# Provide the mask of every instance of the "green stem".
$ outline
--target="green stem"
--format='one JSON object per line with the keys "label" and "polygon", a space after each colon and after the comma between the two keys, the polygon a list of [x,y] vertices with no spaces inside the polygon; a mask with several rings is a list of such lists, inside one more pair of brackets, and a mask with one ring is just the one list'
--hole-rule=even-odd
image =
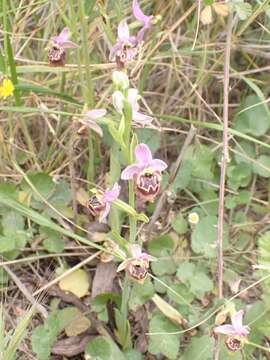
{"label": "green stem", "polygon": [[[135,243],[136,239],[136,232],[137,222],[135,217],[131,216],[130,217],[130,243]],[[134,185],[133,180],[130,180],[129,183],[129,205],[133,208],[135,208],[135,202]]]}
{"label": "green stem", "polygon": [[[86,86],[84,89],[84,93],[85,101],[88,107],[93,108],[94,106],[94,89],[91,75],[90,66],[89,56],[88,35],[88,28],[87,17],[85,11],[85,1],[79,0],[78,5],[78,9],[80,22],[82,30],[82,46],[83,58],[85,66],[85,70]],[[89,129],[88,134],[88,141],[89,161],[87,173],[87,178],[89,182],[93,182],[95,177],[95,170],[94,161],[95,157],[94,152],[94,147],[92,133]]]}

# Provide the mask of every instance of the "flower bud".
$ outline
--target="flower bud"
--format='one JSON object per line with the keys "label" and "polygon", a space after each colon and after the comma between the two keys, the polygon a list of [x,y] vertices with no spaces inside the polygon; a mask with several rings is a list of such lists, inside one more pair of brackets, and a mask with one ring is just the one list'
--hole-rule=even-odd
{"label": "flower bud", "polygon": [[119,91],[115,91],[112,95],[112,99],[113,105],[117,112],[122,114],[123,112],[125,98],[123,94]]}
{"label": "flower bud", "polygon": [[129,79],[126,73],[125,73],[121,71],[114,71],[112,75],[112,79],[115,86],[118,90],[125,90],[129,88]]}

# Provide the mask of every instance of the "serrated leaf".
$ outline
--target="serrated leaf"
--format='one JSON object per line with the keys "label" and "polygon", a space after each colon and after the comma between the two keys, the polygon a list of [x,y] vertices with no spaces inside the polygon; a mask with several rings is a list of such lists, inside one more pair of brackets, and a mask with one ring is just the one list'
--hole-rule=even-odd
{"label": "serrated leaf", "polygon": [[162,315],[156,313],[150,321],[149,326],[149,333],[162,333],[162,335],[150,335],[149,346],[148,348],[149,352],[155,355],[162,354],[169,359],[173,360],[177,359],[177,357],[180,345],[180,336],[175,334],[167,334],[165,333],[179,331],[178,326],[174,325],[172,322]]}
{"label": "serrated leaf", "polygon": [[36,194],[35,192],[30,186],[25,179],[21,182],[21,189],[24,191],[32,193],[33,196],[35,200],[39,202],[42,201],[39,195],[40,194],[43,198],[48,199],[50,195],[52,195],[55,189],[55,184],[52,179],[52,177],[47,174],[43,173],[37,173],[33,174],[29,174],[28,177],[29,180],[33,185],[39,194]]}
{"label": "serrated leaf", "polygon": [[59,286],[61,290],[70,292],[80,298],[84,296],[88,293],[89,285],[90,287],[88,275],[85,270],[79,269],[64,277],[59,283]]}

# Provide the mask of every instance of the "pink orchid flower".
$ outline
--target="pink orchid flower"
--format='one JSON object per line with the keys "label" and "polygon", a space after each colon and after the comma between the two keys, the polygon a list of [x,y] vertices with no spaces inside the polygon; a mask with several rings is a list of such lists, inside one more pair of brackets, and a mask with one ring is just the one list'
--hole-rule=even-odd
{"label": "pink orchid flower", "polygon": [[52,42],[57,45],[65,49],[70,48],[78,48],[79,46],[73,42],[69,40],[68,40],[70,36],[70,32],[68,28],[64,28],[58,36],[52,37]]}
{"label": "pink orchid flower", "polygon": [[110,189],[106,189],[104,192],[98,191],[90,198],[87,204],[87,206],[93,216],[95,216],[99,215],[99,222],[104,222],[110,211],[111,205],[111,203],[119,197],[121,187],[116,183],[115,183],[113,187]]}
{"label": "pink orchid flower", "polygon": [[154,17],[153,15],[149,16],[145,15],[142,11],[137,0],[133,0],[132,8],[134,17],[143,24],[143,25],[142,29],[138,32],[137,39],[138,43],[139,42],[143,41],[144,35],[146,30],[149,29],[152,25],[152,21]]}
{"label": "pink orchid flower", "polygon": [[118,28],[118,35],[116,44],[111,49],[109,58],[112,60],[118,59],[120,63],[124,63],[133,59],[135,56],[137,52],[136,45],[137,45],[137,41],[136,37],[132,36],[130,36],[128,25],[125,19],[119,23]]}
{"label": "pink orchid flower", "polygon": [[153,257],[142,251],[141,247],[137,244],[133,244],[129,246],[129,251],[131,255],[132,256],[128,258],[121,263],[118,267],[117,272],[124,271],[122,270],[127,270],[128,273],[131,278],[140,283],[143,283],[148,274],[149,264],[150,261],[154,261],[157,260]]}
{"label": "pink orchid flower", "polygon": [[227,324],[215,327],[214,332],[217,334],[223,334],[227,335],[232,336],[246,337],[249,333],[249,327],[244,325],[242,323],[244,311],[242,310],[241,310],[237,312],[232,316],[231,317],[231,324]]}
{"label": "pink orchid flower", "polygon": [[84,113],[84,117],[78,121],[84,125],[78,132],[81,133],[85,127],[87,127],[94,131],[99,135],[102,137],[103,136],[103,132],[101,128],[96,122],[95,120],[101,118],[105,116],[107,112],[106,109],[91,109],[93,110],[89,110]]}
{"label": "pink orchid flower", "polygon": [[139,198],[152,202],[154,201],[160,190],[160,186],[162,178],[161,172],[167,168],[167,164],[163,161],[159,159],[153,159],[152,154],[149,148],[146,144],[141,143],[135,147],[135,153],[136,163],[132,164],[128,166],[123,170],[121,175],[121,179],[126,180],[134,180],[135,186],[135,191]]}
{"label": "pink orchid flower", "polygon": [[153,159],[152,154],[149,148],[146,144],[142,143],[138,145],[137,145],[135,149],[135,153],[136,163],[133,164],[126,167],[123,171],[121,175],[121,179],[126,180],[133,179],[134,175],[138,175],[148,169],[154,171],[162,172],[163,171],[167,168],[167,164],[163,161],[159,159]]}
{"label": "pink orchid flower", "polygon": [[51,66],[64,66],[65,64],[66,53],[65,49],[72,48],[78,48],[78,45],[69,40],[68,40],[70,36],[70,32],[68,28],[64,28],[59,35],[52,38],[52,45],[48,53],[48,59]]}

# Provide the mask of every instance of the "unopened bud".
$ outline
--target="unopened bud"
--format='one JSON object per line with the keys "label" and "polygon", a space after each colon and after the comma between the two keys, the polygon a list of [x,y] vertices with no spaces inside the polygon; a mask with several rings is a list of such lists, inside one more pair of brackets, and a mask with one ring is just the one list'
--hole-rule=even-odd
{"label": "unopened bud", "polygon": [[115,86],[118,90],[125,90],[129,88],[129,79],[126,73],[121,71],[114,71],[112,75],[112,79]]}

